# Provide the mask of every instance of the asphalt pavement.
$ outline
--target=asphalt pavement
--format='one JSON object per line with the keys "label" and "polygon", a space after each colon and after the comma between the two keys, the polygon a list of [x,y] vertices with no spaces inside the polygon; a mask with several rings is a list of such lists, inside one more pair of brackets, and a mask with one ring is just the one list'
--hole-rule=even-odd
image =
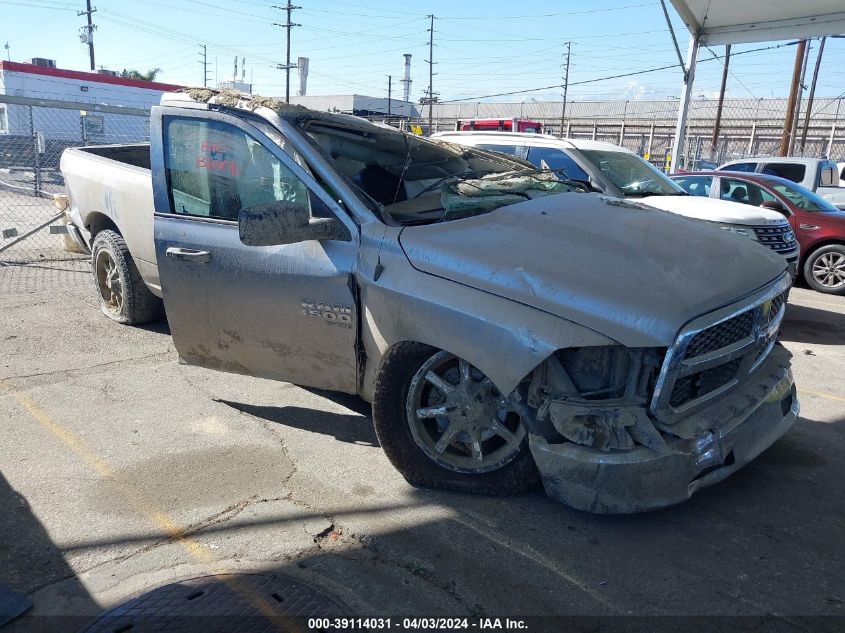
{"label": "asphalt pavement", "polygon": [[0,268],[0,581],[31,596],[35,608],[8,627],[10,631],[71,631],[52,615],[78,615],[80,624],[103,609],[173,580],[226,572],[276,572],[304,580],[362,615],[720,615],[743,631],[758,615],[772,617],[782,630],[808,631],[805,616],[841,616],[815,622],[816,630],[838,630],[845,612],[845,380],[845,298],[825,296],[800,287],[793,290],[781,339],[792,353],[802,417],[786,437],[734,476],[672,509],[630,516],[594,516],[548,500],[540,489],[504,499],[413,489],[391,466],[377,444],[366,403],[351,397],[180,365],[165,322],[142,328],[121,327],[99,314],[85,261]]}

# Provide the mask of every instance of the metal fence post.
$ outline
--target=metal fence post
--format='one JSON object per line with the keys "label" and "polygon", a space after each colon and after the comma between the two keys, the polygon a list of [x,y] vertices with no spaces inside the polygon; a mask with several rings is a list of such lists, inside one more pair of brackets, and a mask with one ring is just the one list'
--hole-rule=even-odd
{"label": "metal fence post", "polygon": [[840,97],[837,103],[837,107],[833,122],[831,126],[830,136],[828,142],[826,156],[831,159],[832,156],[832,151],[836,132],[839,113],[840,107],[842,102],[842,98]]}
{"label": "metal fence post", "polygon": [[649,160],[651,159],[652,149],[654,139],[655,125],[654,119],[652,121],[649,132],[647,147],[646,152]]}
{"label": "metal fence post", "polygon": [[38,197],[40,193],[41,187],[40,160],[38,137],[34,125],[34,119],[33,106],[28,106],[30,134],[32,142],[32,147],[33,155],[32,159],[33,175],[33,196]]}

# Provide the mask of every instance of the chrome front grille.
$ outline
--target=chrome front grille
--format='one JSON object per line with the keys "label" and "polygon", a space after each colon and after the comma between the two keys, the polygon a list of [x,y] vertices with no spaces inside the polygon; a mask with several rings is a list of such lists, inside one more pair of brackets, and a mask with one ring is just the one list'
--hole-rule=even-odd
{"label": "chrome front grille", "polygon": [[745,338],[751,334],[753,328],[754,318],[753,310],[750,310],[702,331],[692,337],[685,351],[684,358],[693,358],[717,349],[723,348]]}
{"label": "chrome front grille", "polygon": [[798,245],[795,236],[789,224],[784,223],[780,225],[758,225],[752,227],[757,238],[762,244],[779,253],[788,253],[798,248]]}
{"label": "chrome front grille", "polygon": [[784,275],[775,283],[740,302],[694,320],[681,330],[674,345],[667,353],[651,404],[651,411],[662,422],[670,424],[703,407],[712,399],[744,381],[765,359],[775,343],[784,312],[790,284],[789,275]]}

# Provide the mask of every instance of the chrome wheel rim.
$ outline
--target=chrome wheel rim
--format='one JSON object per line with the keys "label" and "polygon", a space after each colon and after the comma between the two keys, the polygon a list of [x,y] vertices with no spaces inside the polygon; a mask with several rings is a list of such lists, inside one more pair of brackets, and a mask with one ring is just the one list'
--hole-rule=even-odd
{"label": "chrome wheel rim", "polygon": [[459,473],[482,473],[497,470],[513,460],[519,452],[525,436],[525,430],[518,416],[486,375],[466,361],[446,352],[438,352],[426,361],[411,379],[406,402],[406,415],[414,441],[427,456],[442,467]]}
{"label": "chrome wheel rim", "polygon": [[118,268],[115,260],[111,253],[106,250],[102,250],[97,253],[95,263],[95,274],[99,292],[105,309],[114,314],[120,314],[122,307],[122,285]]}
{"label": "chrome wheel rim", "polygon": [[812,267],[812,273],[815,280],[821,285],[829,289],[836,289],[845,286],[845,255],[838,252],[827,252],[822,254],[814,260]]}

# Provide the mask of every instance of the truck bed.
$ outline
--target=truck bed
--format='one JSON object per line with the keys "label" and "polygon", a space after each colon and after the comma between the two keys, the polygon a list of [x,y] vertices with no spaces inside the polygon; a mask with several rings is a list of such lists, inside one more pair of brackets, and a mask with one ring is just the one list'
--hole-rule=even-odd
{"label": "truck bed", "polygon": [[115,230],[122,235],[144,281],[153,293],[160,296],[161,292],[153,238],[153,220],[154,206],[150,165],[150,144],[134,144],[130,145],[109,145],[67,149],[61,157],[61,170],[65,180],[70,203],[69,218],[89,247],[96,233],[104,228]]}
{"label": "truck bed", "polygon": [[78,148],[75,151],[96,155],[107,159],[148,170],[151,168],[150,149],[150,143],[144,144],[114,145],[107,145]]}

